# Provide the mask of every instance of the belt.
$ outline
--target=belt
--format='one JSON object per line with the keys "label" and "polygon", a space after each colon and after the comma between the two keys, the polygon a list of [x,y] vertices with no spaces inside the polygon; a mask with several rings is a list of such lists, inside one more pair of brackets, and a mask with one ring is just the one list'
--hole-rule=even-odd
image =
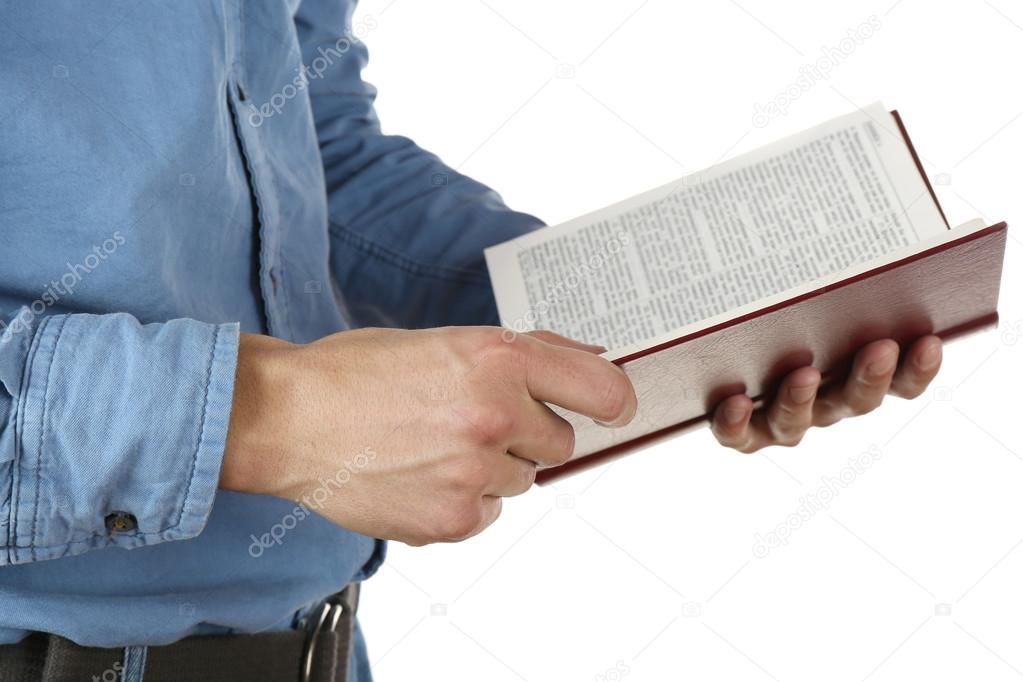
{"label": "belt", "polygon": [[[146,647],[143,682],[345,682],[359,596],[359,583],[353,583],[320,604],[305,621],[305,628],[286,631],[245,635],[199,636],[189,637],[169,645]],[[0,646],[0,682],[66,682],[88,680],[120,682],[125,671],[135,664],[126,660],[124,648],[112,649],[80,646],[62,637],[34,632],[19,643]]]}

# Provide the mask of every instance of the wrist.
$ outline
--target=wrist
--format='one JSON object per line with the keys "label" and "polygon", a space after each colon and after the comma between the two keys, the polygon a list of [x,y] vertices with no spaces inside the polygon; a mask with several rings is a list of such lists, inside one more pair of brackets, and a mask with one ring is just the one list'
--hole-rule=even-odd
{"label": "wrist", "polygon": [[281,423],[279,406],[286,398],[292,374],[288,369],[291,352],[296,348],[294,344],[268,336],[242,333],[240,338],[230,423],[219,484],[222,489],[259,494],[277,494],[280,482],[285,481],[284,471],[286,435],[283,430],[286,425]]}

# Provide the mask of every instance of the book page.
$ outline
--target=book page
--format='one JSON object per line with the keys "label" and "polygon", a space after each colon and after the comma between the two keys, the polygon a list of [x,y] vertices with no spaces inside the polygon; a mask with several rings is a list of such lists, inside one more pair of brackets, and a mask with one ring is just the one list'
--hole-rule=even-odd
{"label": "book page", "polygon": [[486,255],[503,325],[520,332],[540,328],[613,349],[624,348],[891,252],[947,229],[892,116],[878,103],[589,215],[488,249]]}

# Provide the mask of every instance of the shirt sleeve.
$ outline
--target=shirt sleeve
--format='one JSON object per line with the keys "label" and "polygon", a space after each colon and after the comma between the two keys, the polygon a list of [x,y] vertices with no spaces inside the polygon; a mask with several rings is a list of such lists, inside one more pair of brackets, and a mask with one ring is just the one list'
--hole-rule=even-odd
{"label": "shirt sleeve", "polygon": [[509,209],[492,189],[455,171],[405,137],[383,134],[374,107],[375,89],[360,78],[368,59],[367,50],[357,35],[372,31],[374,19],[352,29],[353,3],[322,0],[303,0],[295,19],[327,183],[332,267],[350,317],[359,325],[427,327],[455,324],[498,324],[497,313],[482,250],[542,226],[538,218]]}
{"label": "shirt sleeve", "polygon": [[194,537],[204,528],[217,488],[229,421],[238,343],[238,325],[211,325],[190,320],[144,325],[127,314],[68,314],[35,319],[27,307],[12,319],[0,321],[0,545],[0,565],[41,561],[110,546],[129,548]]}

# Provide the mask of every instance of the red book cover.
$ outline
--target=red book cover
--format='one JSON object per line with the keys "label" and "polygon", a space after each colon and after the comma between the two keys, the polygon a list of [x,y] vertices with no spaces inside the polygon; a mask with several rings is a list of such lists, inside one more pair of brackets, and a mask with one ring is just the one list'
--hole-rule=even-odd
{"label": "red book cover", "polygon": [[998,324],[997,304],[1008,225],[1004,222],[967,232],[960,237],[803,294],[705,328],[615,360],[627,373],[637,389],[639,410],[633,423],[620,429],[606,429],[576,415],[567,415],[577,430],[576,456],[563,466],[539,471],[537,480],[542,483],[606,461],[706,422],[717,403],[728,395],[743,391],[758,401],[771,394],[774,383],[787,372],[810,362],[822,370],[826,381],[843,375],[854,352],[870,341],[889,337],[903,343],[933,332],[948,340],[970,331]]}

